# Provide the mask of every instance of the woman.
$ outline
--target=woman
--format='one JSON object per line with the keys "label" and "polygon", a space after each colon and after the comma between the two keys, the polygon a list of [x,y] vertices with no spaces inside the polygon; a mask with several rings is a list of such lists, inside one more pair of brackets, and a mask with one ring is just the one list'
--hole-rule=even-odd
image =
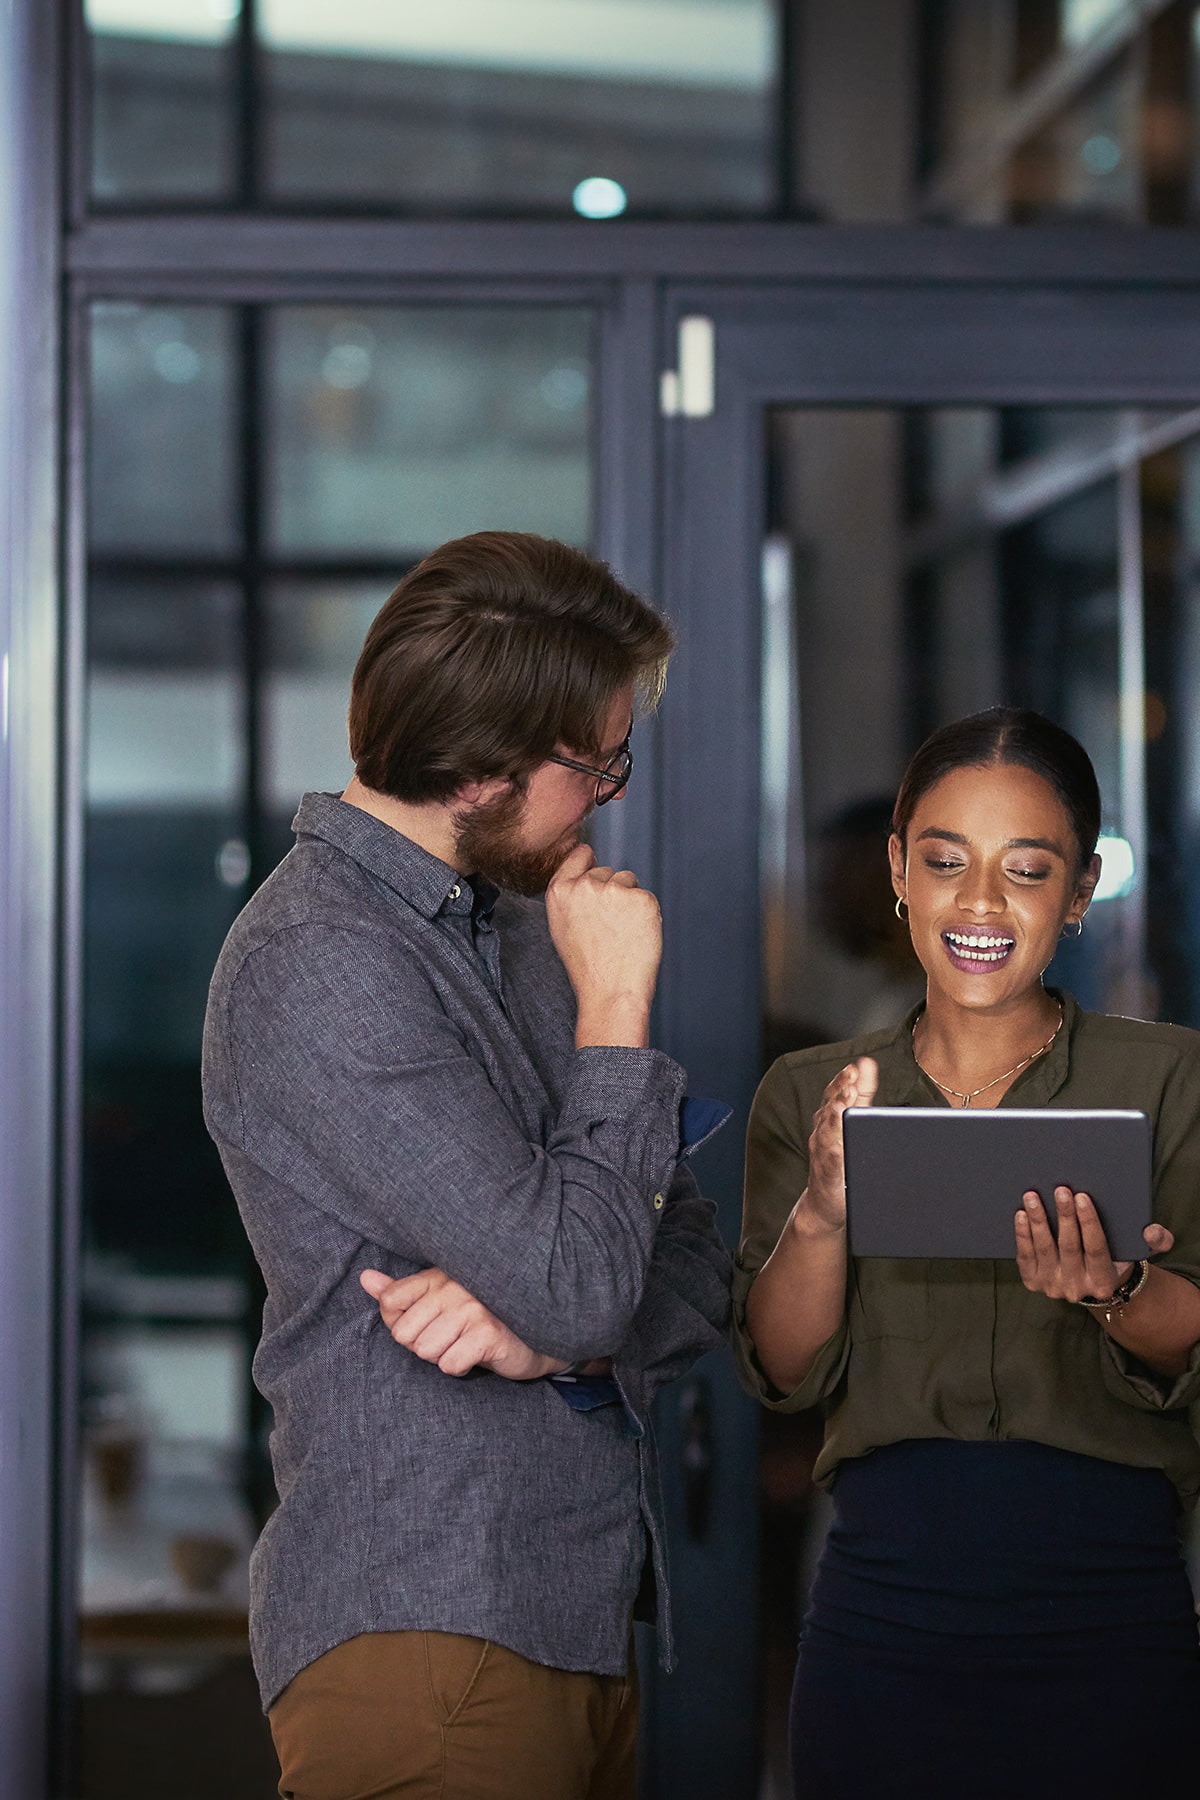
{"label": "woman", "polygon": [[[744,1228],[735,1291],[741,1371],[766,1405],[789,1411],[821,1402],[828,1420],[816,1479],[833,1486],[835,1515],[805,1624],[791,1708],[796,1794],[818,1800],[1061,1795],[1126,1781],[1153,1798],[1195,1793],[1200,1773],[1200,1662],[1195,1611],[1178,1544],[1178,1514],[1200,1487],[1200,1033],[1084,1012],[1040,980],[1061,935],[1079,933],[1098,875],[1099,792],[1089,758],[1075,739],[1037,714],[1000,707],[941,729],[919,749],[900,786],[889,847],[893,885],[927,978],[927,1001],[898,1028],[782,1057],[760,1085],[749,1128]],[[872,1104],[1144,1109],[1154,1125],[1154,1223],[1145,1232],[1151,1263],[1115,1263],[1086,1194],[1016,1195],[1012,1263],[847,1258],[841,1120],[846,1106]],[[1057,1210],[1057,1242],[1044,1206]]]}

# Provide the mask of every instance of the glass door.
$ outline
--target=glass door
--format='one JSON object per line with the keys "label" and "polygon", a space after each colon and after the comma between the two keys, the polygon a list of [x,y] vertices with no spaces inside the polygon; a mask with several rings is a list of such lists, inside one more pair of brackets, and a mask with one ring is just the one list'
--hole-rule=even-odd
{"label": "glass door", "polygon": [[[1200,527],[1200,381],[1178,382],[1178,369],[1199,369],[1200,334],[1159,296],[877,287],[680,295],[671,320],[705,318],[713,325],[712,399],[665,425],[669,471],[664,583],[683,641],[664,708],[663,903],[668,924],[665,1020],[669,1043],[702,1091],[720,1091],[745,1113],[759,1075],[776,1055],[901,1018],[923,990],[905,933],[897,928],[884,856],[892,798],[907,755],[936,724],[998,701],[1034,706],[1061,720],[1090,747],[1103,786],[1105,875],[1081,941],[1065,945],[1050,973],[1094,1008],[1200,1024],[1200,968],[1188,882],[1199,807],[1194,723],[1200,700],[1195,598]],[[751,1753],[723,1788],[696,1766],[676,1792],[789,1800],[785,1712],[804,1597],[826,1524],[826,1501],[810,1482],[821,1426],[814,1415],[760,1418],[729,1383],[714,1395],[714,1443],[739,1535],[705,1593],[700,1569],[685,1594],[686,1634],[708,1635],[708,1661],[690,1644],[688,1683],[696,1713],[728,1706],[733,1685],[749,1706]],[[740,1141],[736,1128],[708,1154],[729,1240],[738,1234]],[[1189,359],[1157,358],[1153,333],[1163,331]],[[681,335],[680,385],[688,385],[689,326]]]}

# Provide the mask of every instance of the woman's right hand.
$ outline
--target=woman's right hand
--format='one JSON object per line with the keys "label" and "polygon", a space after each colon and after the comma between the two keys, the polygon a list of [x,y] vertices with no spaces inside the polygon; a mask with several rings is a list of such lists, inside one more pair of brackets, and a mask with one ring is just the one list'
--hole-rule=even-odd
{"label": "woman's right hand", "polygon": [[799,1208],[811,1222],[830,1230],[841,1230],[845,1225],[846,1201],[842,1115],[849,1106],[871,1106],[878,1088],[879,1072],[874,1058],[863,1056],[844,1067],[827,1086],[809,1138],[810,1171],[808,1183]]}

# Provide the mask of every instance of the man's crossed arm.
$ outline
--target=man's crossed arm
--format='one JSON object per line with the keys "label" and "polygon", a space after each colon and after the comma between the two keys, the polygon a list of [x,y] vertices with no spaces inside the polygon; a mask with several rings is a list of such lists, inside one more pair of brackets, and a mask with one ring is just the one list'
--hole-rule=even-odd
{"label": "man's crossed arm", "polygon": [[[639,1306],[622,1345],[577,1367],[584,1374],[607,1374],[622,1357],[643,1368],[655,1386],[675,1378],[698,1356],[722,1341],[728,1318],[728,1257],[712,1223],[712,1207],[702,1199],[689,1170],[680,1168],[671,1187]],[[383,1323],[398,1344],[450,1375],[462,1376],[479,1367],[511,1380],[528,1381],[559,1372],[571,1365],[532,1349],[477,1298],[438,1268],[430,1268],[397,1280],[374,1268],[360,1274],[362,1288],[378,1302]]]}
{"label": "man's crossed arm", "polygon": [[363,1271],[359,1278],[364,1290],[377,1301],[384,1324],[396,1342],[426,1362],[433,1362],[447,1375],[462,1376],[479,1367],[512,1381],[529,1381],[564,1370],[568,1364],[533,1351],[474,1296],[438,1268],[430,1268],[397,1280],[374,1268]]}

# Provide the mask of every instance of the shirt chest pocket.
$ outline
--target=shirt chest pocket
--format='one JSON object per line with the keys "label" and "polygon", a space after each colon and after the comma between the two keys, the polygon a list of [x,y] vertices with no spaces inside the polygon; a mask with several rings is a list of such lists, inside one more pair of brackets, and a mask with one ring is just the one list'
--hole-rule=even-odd
{"label": "shirt chest pocket", "polygon": [[863,1258],[852,1261],[850,1321],[852,1339],[869,1340],[888,1338],[919,1340],[927,1338],[932,1332],[932,1311],[930,1289],[930,1262],[926,1259]]}

